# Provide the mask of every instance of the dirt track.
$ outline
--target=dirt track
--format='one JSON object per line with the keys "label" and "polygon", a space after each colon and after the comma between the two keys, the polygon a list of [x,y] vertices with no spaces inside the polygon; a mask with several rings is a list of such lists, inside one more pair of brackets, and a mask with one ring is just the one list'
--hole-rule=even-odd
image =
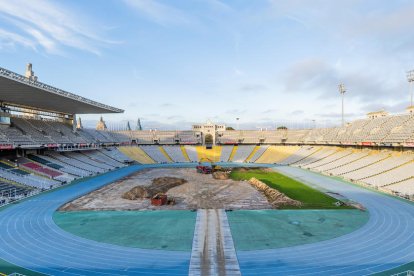
{"label": "dirt track", "polygon": [[[85,210],[137,210],[160,209],[217,209],[221,208],[226,209],[271,209],[272,207],[261,193],[252,187],[248,182],[228,180],[219,180],[213,179],[211,175],[204,175],[196,173],[195,169],[184,169],[152,169],[141,171],[121,180],[120,180],[64,205],[60,210],[66,211]],[[150,200],[146,199],[130,200],[121,198],[124,193],[137,186],[149,186],[154,178],[167,176],[181,178],[189,182],[170,189],[167,193],[168,197],[173,197],[176,201],[176,205],[156,207],[150,205]]]}

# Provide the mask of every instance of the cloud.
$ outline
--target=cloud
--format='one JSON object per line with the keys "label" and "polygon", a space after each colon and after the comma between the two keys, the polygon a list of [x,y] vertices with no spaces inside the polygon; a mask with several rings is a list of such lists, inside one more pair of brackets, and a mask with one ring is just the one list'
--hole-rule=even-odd
{"label": "cloud", "polygon": [[383,103],[371,103],[364,105],[361,109],[366,113],[375,111],[384,110],[391,113],[401,113],[409,106],[408,101],[402,101],[404,102],[399,102],[392,104],[381,102]]}
{"label": "cloud", "polygon": [[321,59],[313,58],[309,58],[297,62],[292,65],[287,71],[283,77],[284,86],[286,91],[290,93],[299,92],[304,92],[307,90],[334,88],[338,83],[339,78],[335,69]]}
{"label": "cloud", "polygon": [[259,84],[246,84],[240,87],[240,91],[247,92],[260,92],[267,89],[267,87],[263,85]]}
{"label": "cloud", "polygon": [[300,115],[304,114],[304,111],[302,110],[295,110],[290,113],[292,115]]}
{"label": "cloud", "polygon": [[397,71],[390,73],[391,63],[388,64],[389,67],[381,66],[383,61],[372,62],[373,67],[365,70],[356,65],[352,68],[342,65],[330,64],[320,59],[311,58],[297,62],[288,69],[281,81],[284,85],[285,93],[300,93],[304,94],[317,95],[320,100],[327,100],[339,97],[338,87],[339,83],[344,83],[347,91],[344,97],[358,100],[361,102],[371,101],[372,102],[380,102],[384,100],[391,100],[406,94],[406,89],[405,76],[400,76],[401,72]]}
{"label": "cloud", "polygon": [[31,48],[33,50],[37,49],[36,48],[36,44],[32,41],[20,35],[6,31],[7,30],[0,29],[0,49],[3,47],[13,47],[13,49],[16,45],[20,45],[27,48]]}
{"label": "cloud", "polygon": [[62,46],[90,52],[99,56],[100,52],[99,48],[104,44],[115,43],[102,39],[96,32],[92,25],[86,23],[86,20],[82,20],[82,15],[65,7],[64,8],[53,2],[45,0],[30,1],[16,0],[12,1],[4,0],[0,0],[0,17],[8,26],[8,30],[13,29],[14,36],[8,35],[3,31],[0,35],[4,40],[7,39],[6,43],[13,43],[32,48],[43,49],[48,53],[57,54],[62,54]]}
{"label": "cloud", "polygon": [[245,109],[232,109],[225,111],[226,114],[235,115],[241,116],[239,115],[244,114],[248,111]]}
{"label": "cloud", "polygon": [[263,111],[260,113],[265,114],[274,113],[278,111],[277,109],[268,109]]}
{"label": "cloud", "polygon": [[159,107],[164,108],[173,107],[177,105],[170,103],[162,103],[164,104],[160,104]]}
{"label": "cloud", "polygon": [[170,6],[162,4],[157,1],[153,0],[124,0],[124,3],[138,12],[143,15],[150,20],[162,26],[166,27],[170,24],[179,25],[185,25],[190,23],[194,20],[191,19],[184,13],[180,10]]}

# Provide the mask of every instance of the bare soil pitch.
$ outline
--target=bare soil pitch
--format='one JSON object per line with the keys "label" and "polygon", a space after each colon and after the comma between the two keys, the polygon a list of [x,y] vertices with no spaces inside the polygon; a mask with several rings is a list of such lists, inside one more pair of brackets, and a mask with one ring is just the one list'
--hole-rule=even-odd
{"label": "bare soil pitch", "polygon": [[[257,209],[272,209],[265,196],[254,188],[246,181],[235,181],[230,179],[222,180],[215,179],[210,175],[205,175],[197,173],[195,169],[186,168],[178,169],[163,169],[153,169],[143,170],[88,194],[64,205],[59,210],[64,211],[95,210],[175,210],[198,209],[248,209],[252,210]],[[151,187],[153,180],[162,177],[173,177],[186,180],[187,182],[172,188],[166,192],[167,196],[174,198],[176,205],[156,206],[152,206],[149,199],[139,199],[131,200],[123,198],[124,194],[136,186]]]}

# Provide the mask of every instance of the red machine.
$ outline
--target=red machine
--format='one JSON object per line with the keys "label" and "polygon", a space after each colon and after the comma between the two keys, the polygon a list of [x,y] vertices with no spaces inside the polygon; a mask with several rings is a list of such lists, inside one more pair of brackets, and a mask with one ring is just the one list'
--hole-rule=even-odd
{"label": "red machine", "polygon": [[198,173],[207,174],[211,174],[212,172],[212,168],[213,167],[200,165],[196,167]]}
{"label": "red machine", "polygon": [[163,194],[156,194],[151,200],[151,204],[155,206],[159,206],[167,204],[167,195]]}

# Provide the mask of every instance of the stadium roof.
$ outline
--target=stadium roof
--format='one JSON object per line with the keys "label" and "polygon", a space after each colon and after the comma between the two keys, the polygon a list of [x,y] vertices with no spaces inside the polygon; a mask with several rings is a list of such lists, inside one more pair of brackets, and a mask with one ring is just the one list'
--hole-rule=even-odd
{"label": "stadium roof", "polygon": [[63,90],[51,86],[40,82],[31,80],[21,75],[0,67],[0,102],[8,104],[31,108],[40,109],[46,111],[69,114],[87,114],[110,113],[121,113],[125,110],[120,109],[96,102]]}

